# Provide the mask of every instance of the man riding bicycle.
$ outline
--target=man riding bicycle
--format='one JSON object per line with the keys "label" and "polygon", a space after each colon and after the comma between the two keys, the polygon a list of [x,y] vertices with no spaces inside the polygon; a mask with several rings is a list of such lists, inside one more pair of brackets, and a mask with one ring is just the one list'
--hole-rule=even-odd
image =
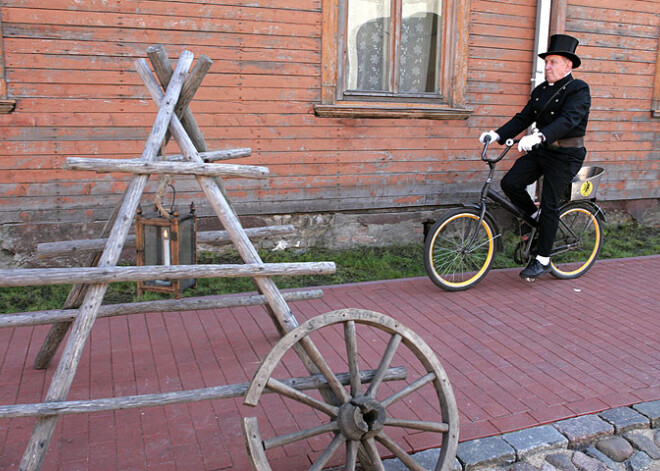
{"label": "man riding bicycle", "polygon": [[[526,151],[501,180],[501,188],[511,201],[529,216],[538,216],[539,228],[536,255],[520,273],[520,277],[532,279],[550,271],[550,254],[559,222],[558,210],[564,193],[581,167],[586,155],[584,141],[591,103],[590,91],[586,82],[573,78],[571,71],[581,66],[581,60],[575,53],[578,43],[577,39],[569,35],[558,34],[551,36],[548,51],[539,55],[545,62],[545,81],[533,90],[530,99],[523,109],[499,129],[482,133],[479,139],[482,144],[487,136],[501,144],[533,125],[531,134],[525,135],[518,144],[518,151]],[[538,208],[525,188],[544,176],[540,207]]]}

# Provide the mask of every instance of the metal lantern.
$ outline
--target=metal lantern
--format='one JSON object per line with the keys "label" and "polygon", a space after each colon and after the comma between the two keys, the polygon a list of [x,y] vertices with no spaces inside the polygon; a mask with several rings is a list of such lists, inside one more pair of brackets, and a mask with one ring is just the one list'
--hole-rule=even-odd
{"label": "metal lantern", "polygon": [[[173,210],[167,212],[159,211],[143,214],[142,210],[138,208],[136,219],[137,266],[154,265],[192,265],[196,263],[196,217],[194,203],[192,203],[188,214],[181,215]],[[177,279],[169,280],[137,281],[138,295],[142,295],[145,291],[153,291],[173,293],[179,299],[183,290],[195,286],[196,279]]]}

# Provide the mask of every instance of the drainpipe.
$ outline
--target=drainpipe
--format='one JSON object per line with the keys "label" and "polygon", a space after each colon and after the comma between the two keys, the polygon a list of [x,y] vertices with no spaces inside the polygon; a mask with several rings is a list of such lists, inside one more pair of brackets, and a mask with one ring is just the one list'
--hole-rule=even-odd
{"label": "drainpipe", "polygon": [[[549,37],[551,13],[552,0],[537,0],[537,10],[535,34],[535,41],[533,63],[534,63],[531,80],[531,88],[532,90],[541,83],[545,81],[544,70],[544,61],[537,55],[544,52],[548,49],[547,48]],[[536,198],[537,184],[535,183],[528,186],[527,190],[532,198]]]}
{"label": "drainpipe", "polygon": [[545,52],[547,48],[549,37],[551,13],[552,0],[537,0],[537,11],[535,35],[534,57],[535,61],[531,80],[533,89],[545,80],[544,75],[544,61],[538,57],[538,54]]}

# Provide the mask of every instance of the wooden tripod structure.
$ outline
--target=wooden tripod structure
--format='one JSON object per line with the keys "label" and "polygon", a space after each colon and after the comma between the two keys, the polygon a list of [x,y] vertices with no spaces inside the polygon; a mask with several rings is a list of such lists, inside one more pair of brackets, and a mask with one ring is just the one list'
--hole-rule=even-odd
{"label": "wooden tripod structure", "polygon": [[[19,468],[23,471],[40,470],[60,415],[243,396],[250,389],[248,403],[255,405],[262,392],[276,392],[331,415],[333,426],[270,441],[270,446],[280,446],[330,430],[337,430],[332,447],[311,469],[319,469],[342,443],[347,442],[347,469],[354,469],[356,458],[373,469],[383,469],[374,441],[378,440],[413,469],[420,469],[409,456],[382,433],[354,432],[356,418],[362,411],[372,417],[383,408],[382,425],[387,425],[383,406],[375,400],[376,389],[382,381],[402,380],[406,375],[405,369],[389,367],[400,342],[406,343],[425,366],[428,374],[384,404],[394,402],[428,384],[433,384],[440,399],[443,422],[390,421],[389,425],[443,433],[443,450],[436,469],[450,469],[458,440],[456,405],[445,373],[430,349],[413,333],[381,314],[351,309],[326,314],[310,325],[299,326],[286,301],[319,297],[320,290],[282,294],[270,277],[278,275],[333,273],[336,267],[330,262],[264,264],[250,239],[250,231],[244,229],[225,195],[220,177],[265,178],[269,170],[263,167],[209,163],[218,160],[249,155],[249,149],[209,152],[200,131],[188,106],[212,62],[202,55],[192,68],[193,54],[183,50],[173,70],[163,46],[152,46],[147,52],[157,79],[144,59],[135,61],[135,68],[159,110],[141,157],[133,160],[67,159],[67,166],[72,169],[132,173],[132,178],[120,202],[107,223],[102,239],[45,244],[44,253],[58,254],[83,247],[90,255],[87,266],[78,268],[28,269],[0,270],[0,286],[18,286],[75,283],[62,309],[21,315],[0,315],[0,327],[14,327],[47,323],[53,324],[35,361],[35,368],[47,368],[69,329],[70,333],[43,403],[0,406],[0,418],[33,416],[38,418]],[[250,385],[244,384],[218,386],[199,390],[80,401],[66,401],[94,321],[100,317],[148,312],[225,307],[264,303],[282,338]],[[234,244],[245,264],[236,265],[204,265],[120,267],[116,265],[123,249],[135,241],[128,235],[150,174],[194,175],[225,231],[207,235],[209,239],[219,237]],[[110,282],[228,276],[252,277],[259,291],[258,295],[237,297],[230,301],[213,299],[151,301],[126,305],[103,306],[102,301]],[[334,374],[308,335],[314,330],[335,323],[345,324],[347,350],[351,358],[349,373]],[[357,366],[356,322],[371,325],[392,335],[385,356],[377,369],[360,371]],[[277,362],[287,349],[293,349],[311,376],[281,381],[269,379]],[[244,425],[249,452],[255,469],[270,469],[265,456],[266,443],[260,439],[255,419],[246,419]],[[158,152],[171,135],[183,153],[163,160]],[[301,392],[306,389],[318,389],[324,400],[323,404]],[[265,228],[260,234],[278,233],[282,230]],[[361,383],[373,382],[368,391],[362,392]],[[370,398],[355,403],[358,396]],[[343,387],[350,384],[350,393]]]}

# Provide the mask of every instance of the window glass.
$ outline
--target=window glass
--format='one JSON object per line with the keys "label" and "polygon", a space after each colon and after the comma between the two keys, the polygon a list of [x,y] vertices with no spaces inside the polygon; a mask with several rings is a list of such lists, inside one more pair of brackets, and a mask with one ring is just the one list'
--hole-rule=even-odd
{"label": "window glass", "polygon": [[435,92],[439,87],[437,81],[439,60],[438,56],[441,49],[438,45],[438,41],[441,37],[440,30],[441,0],[403,0],[403,8],[401,26],[399,88],[403,92]]}
{"label": "window glass", "polygon": [[348,0],[347,19],[347,47],[346,54],[347,72],[346,89],[354,91],[374,91],[394,93],[436,93],[440,87],[438,80],[439,73],[438,69],[440,52],[442,0]]}

